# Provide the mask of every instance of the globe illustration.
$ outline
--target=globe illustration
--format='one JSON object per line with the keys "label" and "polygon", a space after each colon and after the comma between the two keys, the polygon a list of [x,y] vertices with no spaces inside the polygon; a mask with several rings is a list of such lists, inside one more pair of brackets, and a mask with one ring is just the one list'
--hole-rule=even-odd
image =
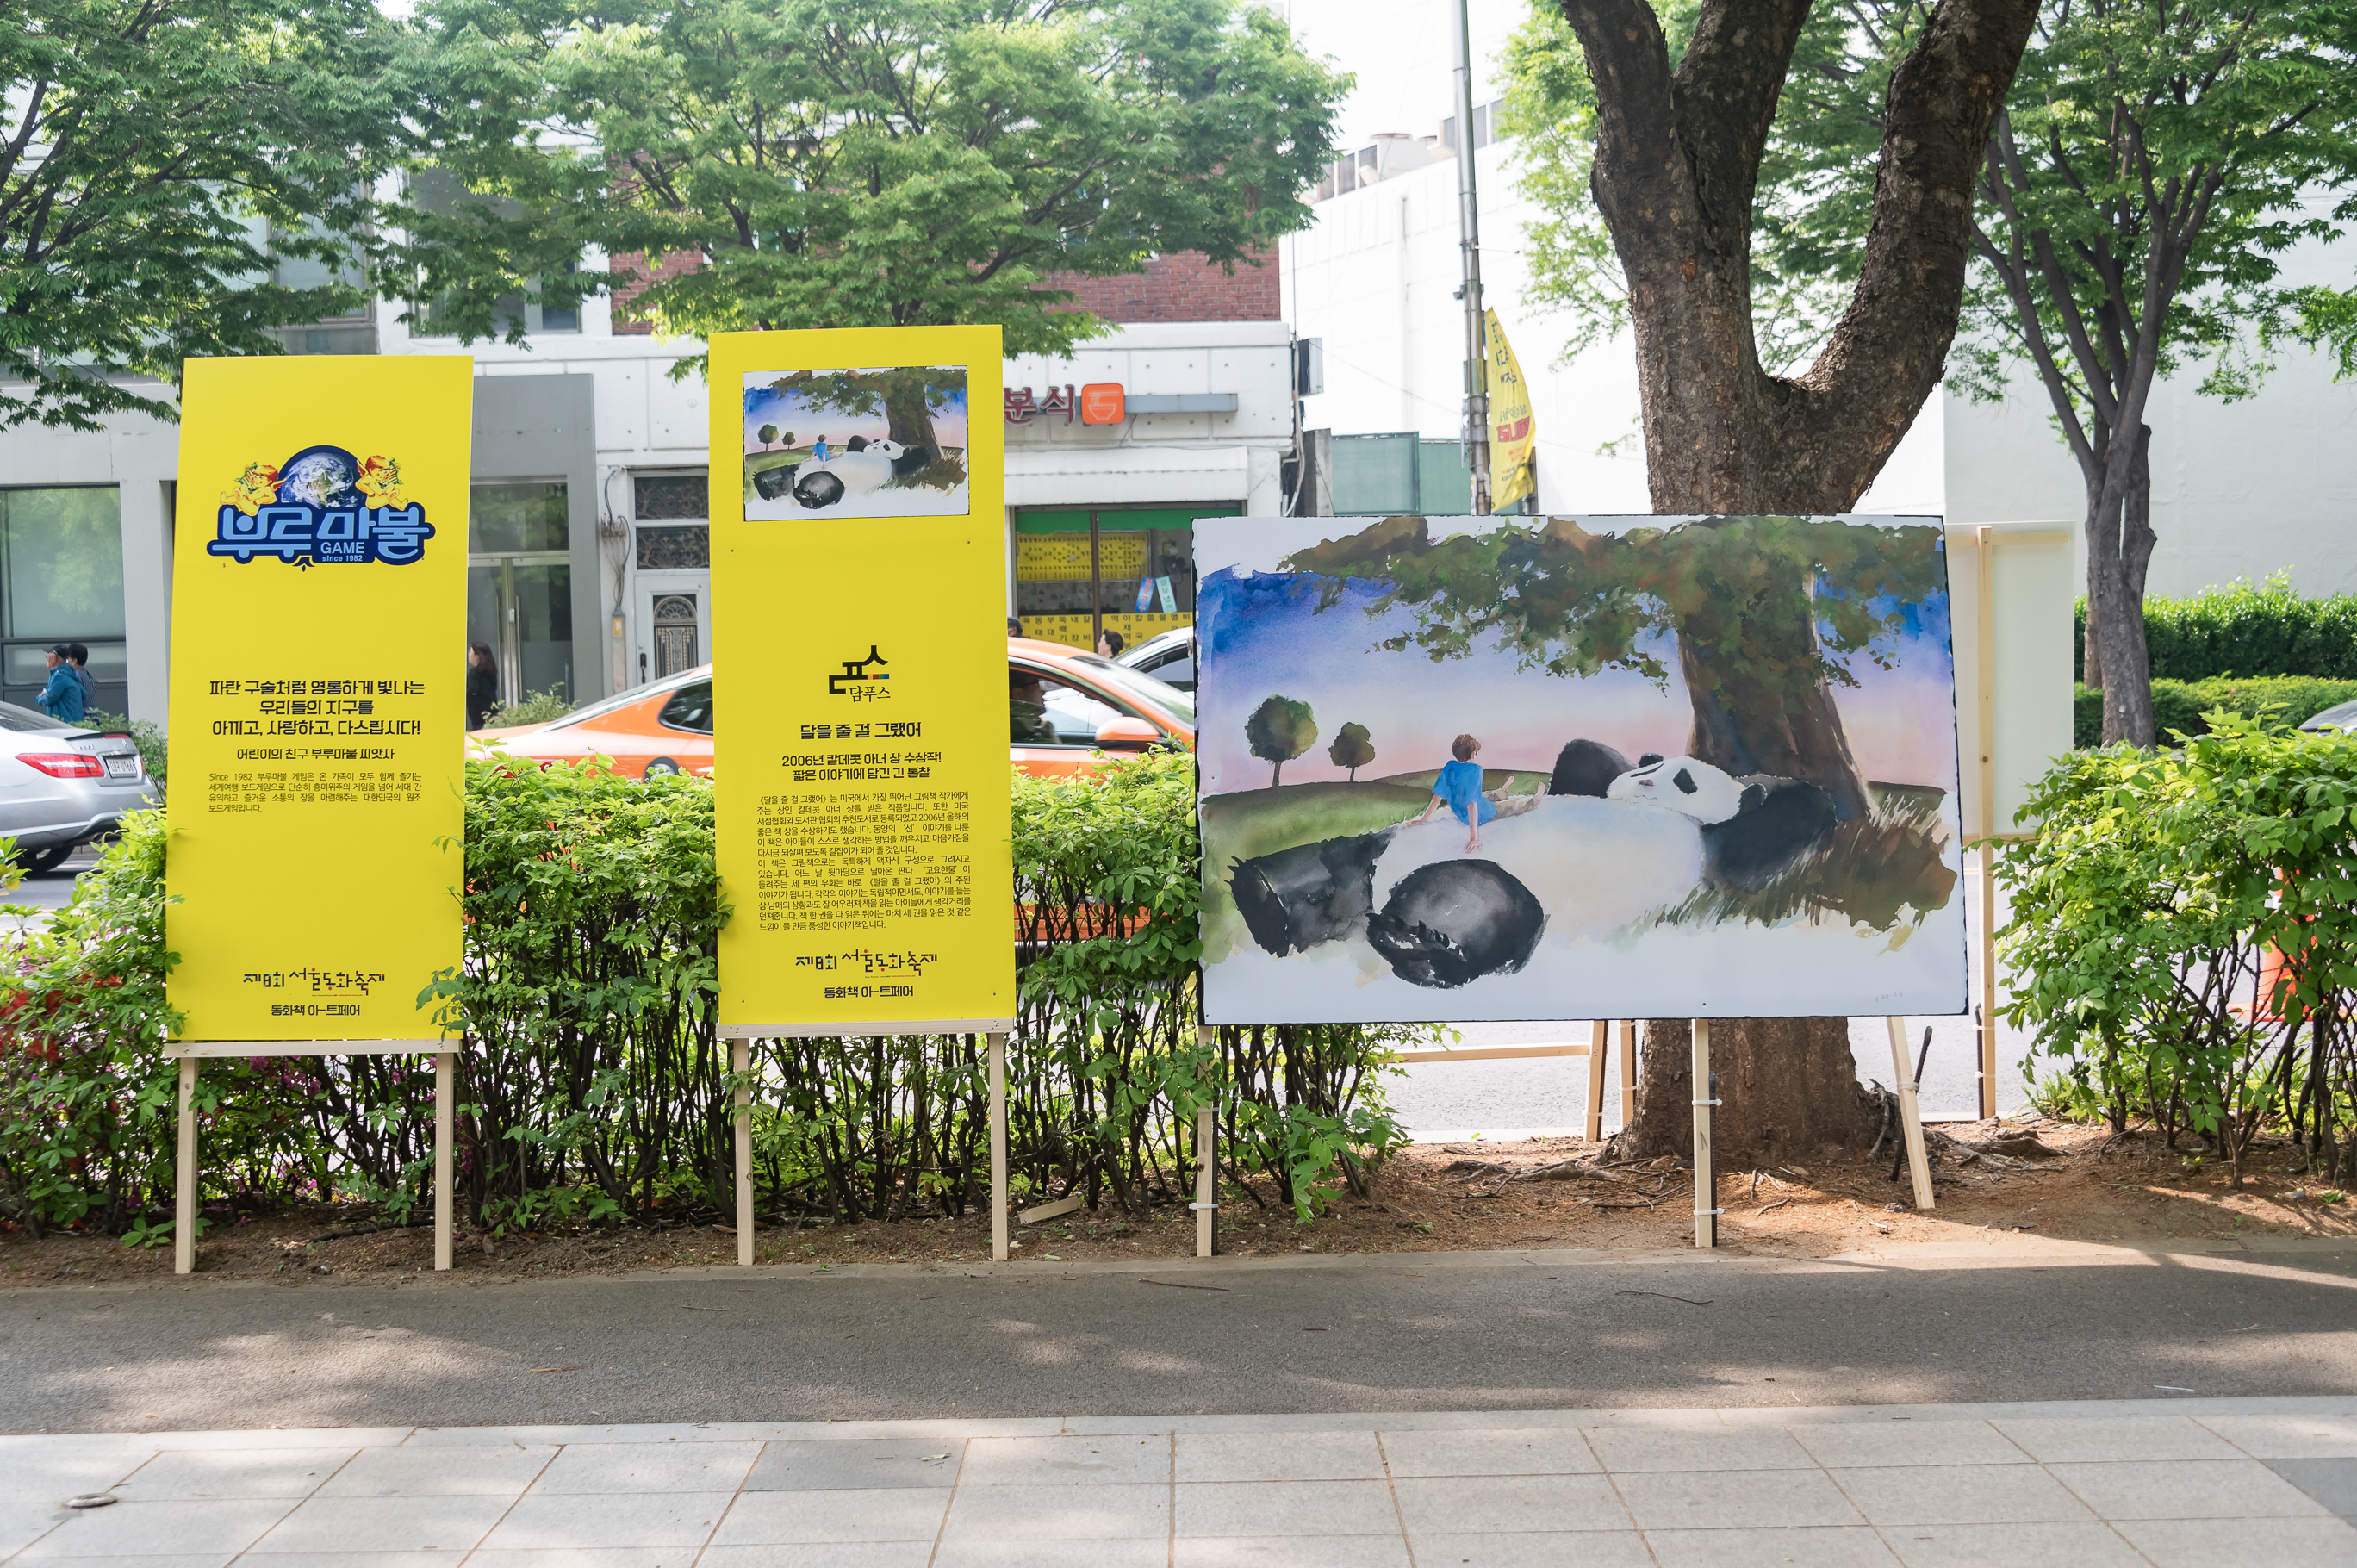
{"label": "globe illustration", "polygon": [[358,476],[351,459],[338,454],[312,453],[294,459],[282,477],[279,492],[282,500],[324,508],[331,504],[341,494],[352,489]]}

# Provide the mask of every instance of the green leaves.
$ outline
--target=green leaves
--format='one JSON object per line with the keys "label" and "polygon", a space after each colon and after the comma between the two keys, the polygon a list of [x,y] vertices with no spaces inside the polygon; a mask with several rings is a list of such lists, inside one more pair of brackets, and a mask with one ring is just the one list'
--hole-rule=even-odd
{"label": "green leaves", "polygon": [[1222,0],[1081,7],[929,0],[623,0],[618,4],[441,0],[421,13],[441,67],[428,133],[436,164],[479,199],[462,220],[422,222],[421,284],[470,335],[495,326],[497,297],[582,250],[694,256],[698,265],[651,285],[631,306],[669,333],[851,325],[1003,324],[1009,353],[1062,351],[1100,327],[1040,284],[1057,272],[1103,277],[1134,271],[1156,252],[1193,250],[1232,264],[1309,221],[1300,196],[1331,156],[1332,108],[1347,83],[1300,54],[1273,13]]}

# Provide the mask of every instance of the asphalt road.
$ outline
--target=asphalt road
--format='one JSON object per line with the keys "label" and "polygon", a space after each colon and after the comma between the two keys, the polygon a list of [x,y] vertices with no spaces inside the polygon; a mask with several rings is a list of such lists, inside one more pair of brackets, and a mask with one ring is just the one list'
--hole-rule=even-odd
{"label": "asphalt road", "polygon": [[2298,1240],[2221,1254],[2160,1254],[2007,1240],[1896,1249],[1892,1257],[1806,1262],[1669,1254],[1608,1262],[1586,1253],[1432,1254],[1348,1259],[1178,1261],[1164,1266],[863,1267],[834,1273],[718,1270],[520,1284],[167,1286],[21,1290],[0,1301],[0,1430],[15,1432],[1115,1414],[1308,1412],[2110,1399],[2357,1392],[2357,1246]]}

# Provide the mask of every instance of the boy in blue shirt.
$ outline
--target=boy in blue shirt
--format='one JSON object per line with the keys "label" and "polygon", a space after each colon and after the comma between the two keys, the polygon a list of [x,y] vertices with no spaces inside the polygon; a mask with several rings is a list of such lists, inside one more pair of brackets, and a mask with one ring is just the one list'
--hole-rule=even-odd
{"label": "boy in blue shirt", "polygon": [[1426,821],[1444,804],[1470,829],[1465,853],[1473,853],[1480,849],[1480,828],[1497,817],[1497,809],[1481,791],[1483,770],[1474,759],[1482,744],[1470,734],[1461,734],[1451,743],[1454,760],[1441,768],[1433,787],[1433,797],[1417,823]]}

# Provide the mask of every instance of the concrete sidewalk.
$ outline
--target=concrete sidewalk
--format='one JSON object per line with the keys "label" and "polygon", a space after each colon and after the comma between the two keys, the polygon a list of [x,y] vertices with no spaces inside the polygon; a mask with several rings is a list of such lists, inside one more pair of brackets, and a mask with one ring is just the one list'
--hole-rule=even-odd
{"label": "concrete sidewalk", "polygon": [[[1778,1564],[2188,1565],[2357,1563],[2357,1397],[2030,1403],[2027,1404],[1168,1418],[165,1433],[0,1438],[0,1560],[13,1565],[67,1560],[214,1568],[236,1562],[264,1568],[743,1568],[1284,1563],[1303,1565]],[[68,1496],[101,1491],[121,1500],[86,1512],[61,1509]]]}

